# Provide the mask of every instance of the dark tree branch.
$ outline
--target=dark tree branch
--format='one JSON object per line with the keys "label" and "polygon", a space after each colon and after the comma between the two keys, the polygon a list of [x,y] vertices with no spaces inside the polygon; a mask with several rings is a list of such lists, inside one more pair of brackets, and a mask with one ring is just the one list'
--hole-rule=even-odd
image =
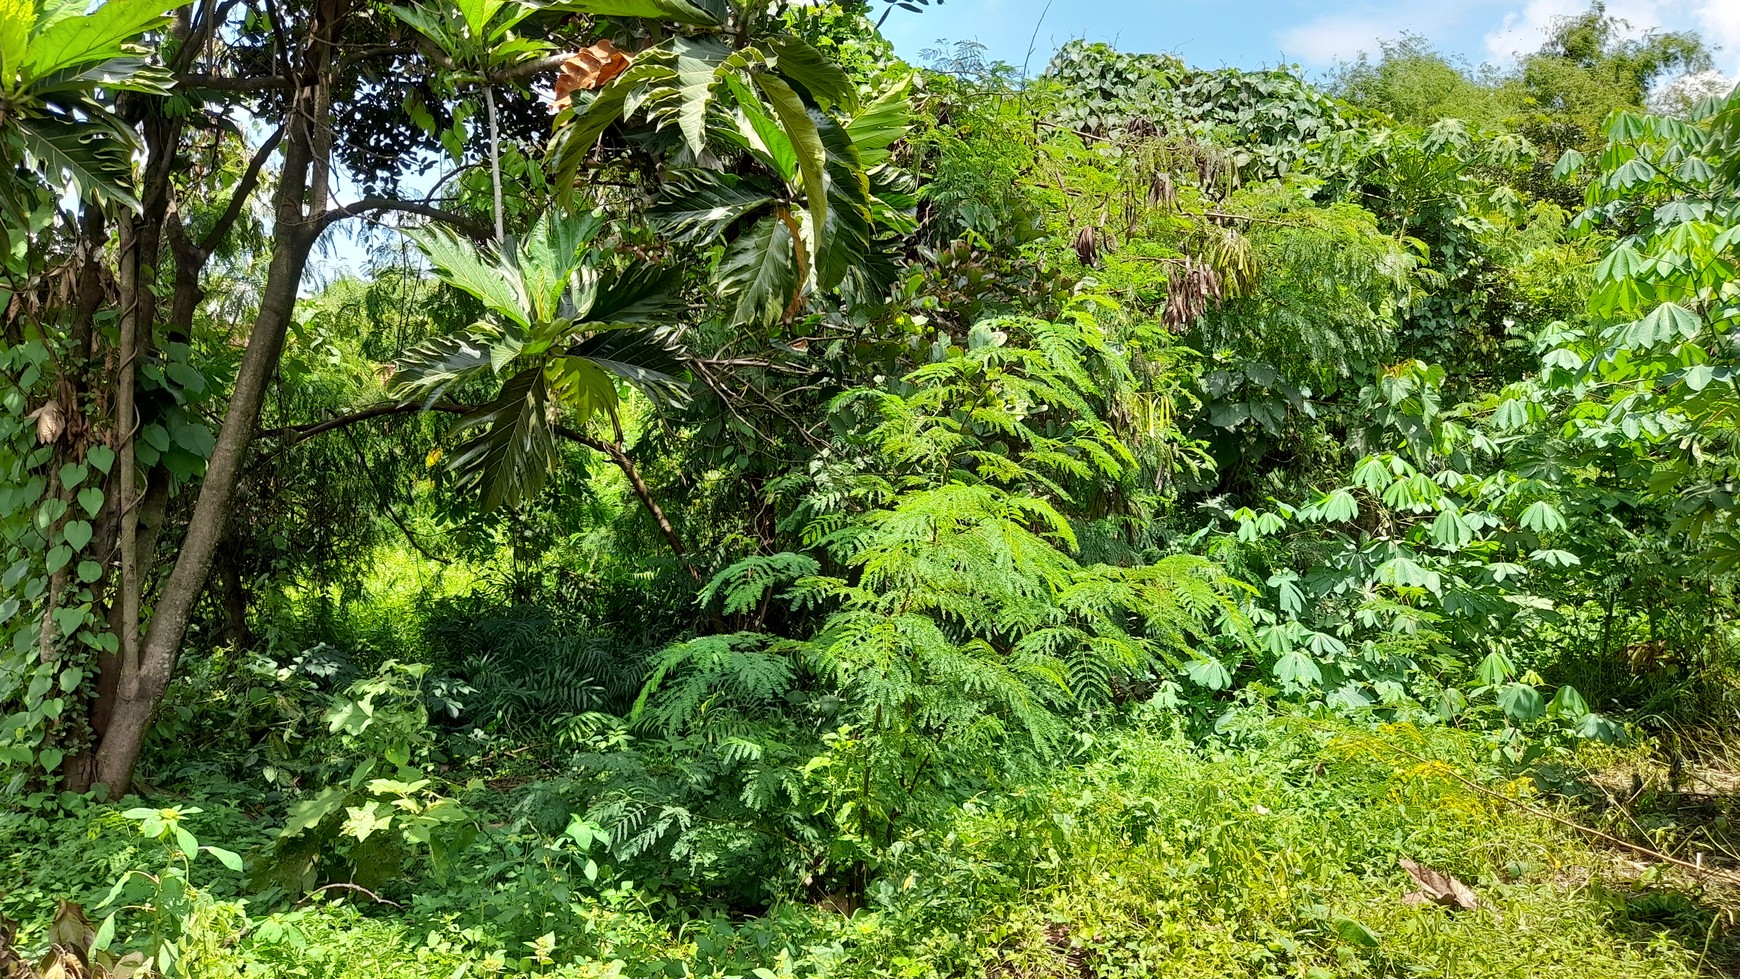
{"label": "dark tree branch", "polygon": [[484,80],[490,83],[517,83],[557,69],[572,56],[568,54],[558,54],[513,65],[492,73],[485,73]]}
{"label": "dark tree branch", "polygon": [[195,90],[229,92],[245,92],[287,90],[292,87],[289,79],[279,75],[267,75],[238,77],[203,74],[186,74],[178,77],[175,86],[177,90]]}
{"label": "dark tree branch", "polygon": [[257,150],[239,181],[235,191],[225,210],[209,232],[198,244],[199,251],[208,257],[229,232],[258,184],[261,172],[285,134],[285,126],[281,125]]}
{"label": "dark tree branch", "polygon": [[561,425],[554,426],[556,434],[605,454],[625,475],[639,500],[657,524],[673,552],[698,585],[703,583],[701,575],[689,559],[680,538],[633,462],[624,449],[621,424],[613,412],[611,418],[615,436],[615,442],[605,442]]}
{"label": "dark tree branch", "polygon": [[[689,560],[682,541],[622,444],[619,425],[617,441],[608,442],[572,428],[558,424],[552,427],[556,435],[591,449],[607,457],[627,478],[636,496],[658,526],[674,554],[698,583],[702,581],[700,573]],[[453,414],[467,414],[475,409],[455,402],[437,402],[429,405],[393,403],[378,404],[340,417],[320,422],[261,431],[255,438],[282,438],[287,440],[275,452],[282,452],[308,439],[371,419],[430,411]]]}
{"label": "dark tree branch", "polygon": [[[424,406],[416,403],[383,403],[347,415],[321,422],[295,426],[286,426],[258,432],[255,439],[289,439],[278,451],[283,451],[301,442],[327,432],[343,429],[357,423],[379,417],[414,413],[424,410]],[[461,405],[443,402],[430,406],[428,410],[461,413],[471,410]]]}
{"label": "dark tree branch", "polygon": [[381,197],[368,197],[353,203],[328,209],[314,220],[315,231],[321,231],[340,220],[374,211],[396,211],[424,216],[449,225],[477,240],[487,242],[494,236],[492,229],[468,217],[423,202]]}

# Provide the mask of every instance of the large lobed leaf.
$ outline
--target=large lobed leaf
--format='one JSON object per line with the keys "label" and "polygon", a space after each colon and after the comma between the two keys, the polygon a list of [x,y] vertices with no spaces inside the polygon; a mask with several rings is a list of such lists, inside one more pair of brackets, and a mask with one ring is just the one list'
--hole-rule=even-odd
{"label": "large lobed leaf", "polygon": [[497,361],[493,353],[497,338],[474,330],[428,339],[406,351],[396,361],[389,388],[404,400],[416,399],[427,405],[439,400],[454,384],[487,375]]}
{"label": "large lobed leaf", "polygon": [[612,330],[600,332],[572,347],[571,356],[580,358],[634,386],[656,404],[665,405],[681,403],[687,399],[687,387],[680,375],[684,372],[683,353],[674,331],[667,329],[646,330]]}
{"label": "large lobed leaf", "polygon": [[127,54],[127,45],[137,37],[167,23],[167,14],[185,4],[189,0],[108,0],[100,6],[81,16],[72,16],[73,4],[61,3],[44,12],[50,15],[46,26],[38,25],[29,38],[21,64],[0,51],[0,59],[20,70],[27,81],[65,71],[104,63]]}
{"label": "large lobed leaf", "polygon": [[667,180],[659,201],[647,213],[654,223],[674,241],[703,243],[718,238],[731,224],[775,201],[773,190],[749,178],[703,170],[691,170],[679,173]]}
{"label": "large lobed leaf", "polygon": [[135,209],[139,206],[132,192],[132,142],[117,135],[113,128],[94,121],[80,123],[53,117],[23,117],[13,120],[25,151],[35,163],[35,167],[57,189],[68,185],[81,197],[120,203]]}
{"label": "large lobed leaf", "polygon": [[527,329],[531,328],[530,304],[516,268],[503,265],[497,257],[481,251],[442,226],[432,226],[409,235],[433,265],[437,275],[446,283],[479,299],[492,311]]}
{"label": "large lobed leaf", "polygon": [[551,5],[550,9],[605,16],[668,20],[699,26],[719,26],[725,21],[724,0],[562,0]]}
{"label": "large lobed leaf", "polygon": [[482,428],[449,457],[449,468],[458,475],[462,486],[478,495],[478,507],[487,512],[503,505],[513,506],[532,497],[541,489],[555,460],[554,437],[549,421],[549,387],[543,367],[526,369],[509,380],[495,400],[462,417],[454,431]]}
{"label": "large lobed leaf", "polygon": [[764,324],[778,321],[795,298],[801,284],[797,271],[795,248],[801,247],[794,239],[786,222],[779,217],[771,216],[761,220],[754,228],[731,244],[720,268],[718,280],[723,292],[735,301],[732,316],[734,322]]}

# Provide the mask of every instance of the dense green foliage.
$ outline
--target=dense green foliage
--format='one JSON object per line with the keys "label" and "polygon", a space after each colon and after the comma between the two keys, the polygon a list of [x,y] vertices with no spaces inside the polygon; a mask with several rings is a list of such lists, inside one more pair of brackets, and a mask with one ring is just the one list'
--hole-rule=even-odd
{"label": "dense green foliage", "polygon": [[[1317,85],[1292,70],[1211,69],[1074,41],[1030,79],[963,43],[919,68],[899,61],[875,28],[884,4],[605,0],[239,5],[108,0],[70,43],[66,6],[0,4],[0,216],[12,232],[0,300],[0,975],[333,976],[1704,976],[1740,967],[1727,746],[1733,743],[1740,278],[1740,92],[1648,111],[1665,84],[1710,64],[1695,35],[1629,35],[1597,4],[1508,71],[1471,72],[1411,37]],[[319,283],[303,267],[327,227],[360,214],[392,215],[362,276]],[[372,196],[334,204],[339,170]]]}

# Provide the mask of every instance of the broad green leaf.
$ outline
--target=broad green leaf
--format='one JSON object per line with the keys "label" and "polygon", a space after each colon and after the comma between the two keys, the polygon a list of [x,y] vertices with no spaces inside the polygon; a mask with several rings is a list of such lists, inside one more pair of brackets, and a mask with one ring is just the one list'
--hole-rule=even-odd
{"label": "broad green leaf", "polygon": [[812,232],[818,251],[827,226],[829,205],[826,172],[827,154],[815,121],[796,93],[782,79],[759,72],[754,78],[755,84],[769,100],[794,151],[811,219]]}
{"label": "broad green leaf", "polygon": [[22,117],[12,120],[26,153],[36,161],[38,171],[56,188],[69,187],[82,198],[119,203],[136,210],[139,206],[132,189],[133,174],[130,142],[118,137],[108,128],[93,121],[75,123],[55,118]]}
{"label": "broad green leaf", "polygon": [[1583,696],[1573,687],[1567,684],[1559,687],[1547,708],[1551,716],[1573,720],[1578,720],[1590,712]]}
{"label": "broad green leaf", "polygon": [[[605,227],[604,217],[594,210],[572,214],[552,207],[543,213],[514,249],[515,258],[510,267],[503,263],[490,261],[486,255],[478,253],[480,263],[500,265],[497,275],[517,278],[519,286],[515,291],[527,306],[528,327],[557,318],[562,298],[569,288],[573,275],[584,263],[586,248]],[[456,248],[470,249],[469,243],[455,240]]]}
{"label": "broad green leaf", "polygon": [[817,234],[816,280],[821,289],[834,289],[853,271],[863,267],[869,259],[872,235],[868,184],[855,148],[846,133],[831,117],[819,113],[814,116],[818,132],[827,151],[826,163],[828,210]]}
{"label": "broad green leaf", "polygon": [[720,267],[719,283],[726,295],[734,301],[732,320],[738,323],[767,324],[780,320],[795,300],[801,287],[797,271],[797,248],[801,247],[794,239],[786,222],[775,216],[762,219],[752,230],[738,238],[729,248]]}
{"label": "broad green leaf", "polygon": [[1458,550],[1467,545],[1473,537],[1472,530],[1459,512],[1453,508],[1442,511],[1430,526],[1431,535],[1434,543],[1451,550]]}
{"label": "broad green leaf", "polygon": [[1578,736],[1607,743],[1618,743],[1626,739],[1623,727],[1597,713],[1589,712],[1582,717],[1576,729]]}
{"label": "broad green leaf", "polygon": [[1707,364],[1697,364],[1687,369],[1682,376],[1682,381],[1692,392],[1699,392],[1709,385],[1715,374],[1714,368]]}
{"label": "broad green leaf", "polygon": [[803,88],[819,106],[825,109],[842,108],[848,112],[856,111],[857,91],[851,79],[836,61],[795,35],[779,35],[763,41],[759,46],[767,55],[775,70],[787,80]]}
{"label": "broad green leaf", "polygon": [[1325,520],[1332,522],[1342,522],[1356,519],[1359,514],[1359,506],[1352,494],[1343,489],[1338,489],[1328,495],[1322,502],[1322,510]]}
{"label": "broad green leaf", "polygon": [[345,786],[327,786],[314,796],[291,804],[291,817],[284,822],[284,829],[278,829],[278,836],[295,836],[307,829],[311,829],[345,806]]}
{"label": "broad green leaf", "polygon": [[389,810],[383,813],[378,802],[370,801],[366,805],[358,807],[346,807],[347,817],[340,829],[341,835],[353,837],[360,842],[365,841],[375,832],[390,827],[393,820],[393,813]]}
{"label": "broad green leaf", "polygon": [[678,39],[672,42],[676,54],[675,72],[667,98],[676,104],[665,111],[674,116],[691,153],[698,158],[706,149],[705,124],[719,67],[730,52],[725,46],[713,40],[697,41]]}
{"label": "broad green leaf", "polygon": [[81,520],[69,520],[61,529],[61,535],[68,546],[78,552],[85,548],[85,544],[90,544],[90,524]]}
{"label": "broad green leaf", "polygon": [[1519,523],[1525,528],[1538,533],[1546,533],[1564,529],[1567,523],[1559,510],[1547,501],[1537,501],[1526,508],[1519,518]]}
{"label": "broad green leaf", "polygon": [[684,171],[667,181],[660,202],[647,211],[649,216],[673,241],[705,243],[721,235],[730,225],[757,210],[772,204],[775,198],[771,191],[747,178],[701,170]]}
{"label": "broad green leaf", "polygon": [[528,330],[532,325],[530,297],[524,294],[519,275],[510,267],[505,267],[497,257],[483,252],[444,227],[432,226],[409,235],[433,266],[437,276],[450,285],[479,299],[492,311]]}
{"label": "broad green leaf", "polygon": [[200,847],[200,850],[210,854],[229,870],[240,873],[244,868],[243,860],[240,855],[233,851],[219,847],[207,845]]}
{"label": "broad green leaf", "polygon": [[[185,4],[189,0],[107,0],[84,15],[58,20],[30,39],[22,68],[28,78],[45,76],[58,72],[108,61],[126,54],[125,45],[146,32],[167,23],[167,14]],[[7,64],[18,65],[16,61],[7,59]]]}
{"label": "broad green leaf", "polygon": [[761,100],[750,88],[733,75],[728,75],[726,81],[738,106],[739,130],[752,152],[779,175],[788,185],[797,179],[797,156],[790,139],[766,109]]}
{"label": "broad green leaf", "polygon": [[36,19],[36,10],[33,0],[0,0],[0,93],[12,88],[11,79],[23,70],[27,59],[26,44],[32,27]]}
{"label": "broad green leaf", "polygon": [[1335,935],[1347,943],[1364,948],[1377,948],[1381,944],[1379,936],[1363,923],[1347,916],[1337,915],[1331,921],[1330,926]]}
{"label": "broad green leaf", "polygon": [[1375,496],[1381,494],[1393,480],[1389,468],[1380,456],[1367,456],[1357,465],[1352,474],[1351,480],[1354,486],[1365,489],[1369,493]]}
{"label": "broad green leaf", "polygon": [[1274,667],[1274,676],[1284,684],[1298,686],[1310,686],[1322,683],[1322,675],[1317,663],[1302,651],[1294,650],[1279,658]]}
{"label": "broad green leaf", "polygon": [[670,330],[655,330],[617,330],[598,333],[574,347],[572,354],[633,385],[656,404],[665,405],[685,401],[688,389],[680,377],[684,371],[681,349]]}
{"label": "broad green leaf", "polygon": [[389,389],[403,400],[420,400],[427,406],[440,399],[453,384],[487,375],[493,372],[492,350],[501,337],[474,330],[426,340],[402,354],[396,361]]}
{"label": "broad green leaf", "polygon": [[1376,575],[1379,581],[1392,587],[1421,588],[1437,593],[1441,592],[1441,577],[1437,572],[1429,571],[1410,558],[1403,556],[1398,556],[1385,562],[1377,568]]}
{"label": "broad green leaf", "polygon": [[1225,665],[1218,659],[1210,657],[1195,660],[1186,666],[1186,674],[1193,682],[1210,690],[1224,690],[1232,684],[1232,677]]}
{"label": "broad green leaf", "polygon": [[559,0],[545,9],[559,10],[615,17],[629,17],[653,20],[669,20],[700,26],[720,26],[724,21],[722,5],[716,0],[621,0]]}
{"label": "broad green leaf", "polygon": [[1532,686],[1526,684],[1513,682],[1505,686],[1499,693],[1498,702],[1507,715],[1518,721],[1529,721],[1537,719],[1544,715],[1546,708],[1540,693]]}
{"label": "broad green leaf", "polygon": [[1296,615],[1304,611],[1305,597],[1298,585],[1298,575],[1290,571],[1276,573],[1269,578],[1267,584],[1277,589],[1278,603],[1283,611]]}
{"label": "broad green leaf", "polygon": [[[548,399],[549,390],[544,368],[535,366],[511,378],[494,401],[461,417],[454,431],[481,430],[448,456],[448,466],[459,475],[462,488],[477,495],[479,509],[486,511],[528,500],[540,490],[555,460],[554,436],[549,423]],[[584,392],[588,409],[605,400],[614,409],[614,390],[606,379],[604,391],[590,384]]]}
{"label": "broad green leaf", "polygon": [[612,275],[594,284],[589,305],[582,313],[585,320],[603,323],[657,325],[670,323],[681,314],[683,299],[681,270],[642,264],[638,264],[626,272]]}

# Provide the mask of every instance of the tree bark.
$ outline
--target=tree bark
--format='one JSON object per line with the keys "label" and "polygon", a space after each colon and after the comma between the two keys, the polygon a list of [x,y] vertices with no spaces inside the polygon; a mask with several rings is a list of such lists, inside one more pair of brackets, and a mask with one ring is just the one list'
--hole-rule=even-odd
{"label": "tree bark", "polygon": [[321,0],[301,53],[279,186],[274,197],[274,236],[266,283],[218,437],[204,475],[185,537],[156,602],[134,661],[123,655],[113,707],[95,753],[95,780],[112,798],[127,794],[153,715],[168,689],[189,622],[208,581],[216,550],[224,534],[235,489],[273,376],[277,371],[308,257],[322,226],[321,215],[329,190],[324,185],[330,162],[320,158],[330,144],[331,58],[347,0]]}

